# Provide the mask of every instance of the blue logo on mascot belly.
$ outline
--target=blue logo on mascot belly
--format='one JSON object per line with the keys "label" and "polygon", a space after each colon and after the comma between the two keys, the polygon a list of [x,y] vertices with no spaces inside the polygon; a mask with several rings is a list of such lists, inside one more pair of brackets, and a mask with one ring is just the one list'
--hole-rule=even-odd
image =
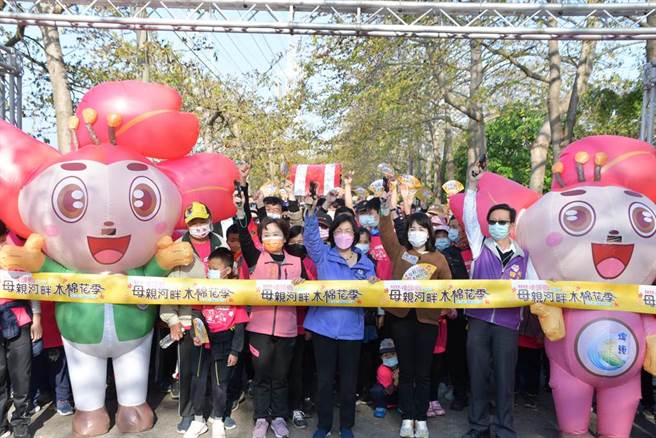
{"label": "blue logo on mascot belly", "polygon": [[605,377],[615,377],[623,374],[629,370],[634,364],[638,355],[638,346],[634,334],[622,321],[611,319],[601,319],[589,323],[579,333],[576,340],[576,353],[578,361],[586,370],[595,375]]}

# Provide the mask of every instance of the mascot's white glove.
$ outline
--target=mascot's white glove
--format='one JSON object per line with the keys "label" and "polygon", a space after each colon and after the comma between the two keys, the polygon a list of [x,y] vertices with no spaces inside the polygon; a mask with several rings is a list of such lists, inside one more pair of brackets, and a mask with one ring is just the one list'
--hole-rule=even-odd
{"label": "mascot's white glove", "polygon": [[646,346],[646,350],[644,362],[643,367],[647,372],[656,377],[656,335],[652,335],[645,338]]}

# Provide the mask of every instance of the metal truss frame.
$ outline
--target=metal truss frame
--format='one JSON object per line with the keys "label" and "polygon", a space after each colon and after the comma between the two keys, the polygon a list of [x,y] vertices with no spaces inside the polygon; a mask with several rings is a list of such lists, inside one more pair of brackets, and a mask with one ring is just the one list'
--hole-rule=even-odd
{"label": "metal truss frame", "polygon": [[20,54],[12,48],[0,46],[0,118],[9,122],[20,128],[22,127],[22,77],[23,73],[22,60]]}
{"label": "metal truss frame", "polygon": [[[485,2],[441,2],[345,0],[241,0],[80,0],[6,0],[4,9],[0,10],[0,24],[27,25],[47,25],[61,27],[200,32],[357,36],[535,40],[557,39],[634,40],[656,39],[656,27],[647,26],[647,18],[656,12],[656,2],[636,3],[570,3],[560,4],[519,1],[503,3]],[[50,7],[54,13],[42,13],[46,5]]]}

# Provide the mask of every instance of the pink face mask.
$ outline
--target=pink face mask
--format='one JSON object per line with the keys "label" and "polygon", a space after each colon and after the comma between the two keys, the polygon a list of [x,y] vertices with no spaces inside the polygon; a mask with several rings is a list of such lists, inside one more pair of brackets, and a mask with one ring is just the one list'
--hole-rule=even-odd
{"label": "pink face mask", "polygon": [[335,244],[338,248],[343,250],[351,248],[354,239],[354,235],[350,233],[336,233],[334,236],[334,240]]}

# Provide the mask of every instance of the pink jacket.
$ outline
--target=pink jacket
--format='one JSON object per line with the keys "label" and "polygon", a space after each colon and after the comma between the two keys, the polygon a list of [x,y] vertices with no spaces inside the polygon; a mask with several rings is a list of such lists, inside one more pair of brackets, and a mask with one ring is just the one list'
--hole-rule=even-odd
{"label": "pink jacket", "polygon": [[[296,307],[292,306],[253,306],[251,312],[250,317],[250,321],[245,329],[251,332],[287,338],[297,336],[297,322]],[[283,263],[276,263],[268,252],[262,250],[254,270],[250,278],[257,280],[290,280],[300,278],[302,272],[301,259],[285,253],[285,259]]]}

